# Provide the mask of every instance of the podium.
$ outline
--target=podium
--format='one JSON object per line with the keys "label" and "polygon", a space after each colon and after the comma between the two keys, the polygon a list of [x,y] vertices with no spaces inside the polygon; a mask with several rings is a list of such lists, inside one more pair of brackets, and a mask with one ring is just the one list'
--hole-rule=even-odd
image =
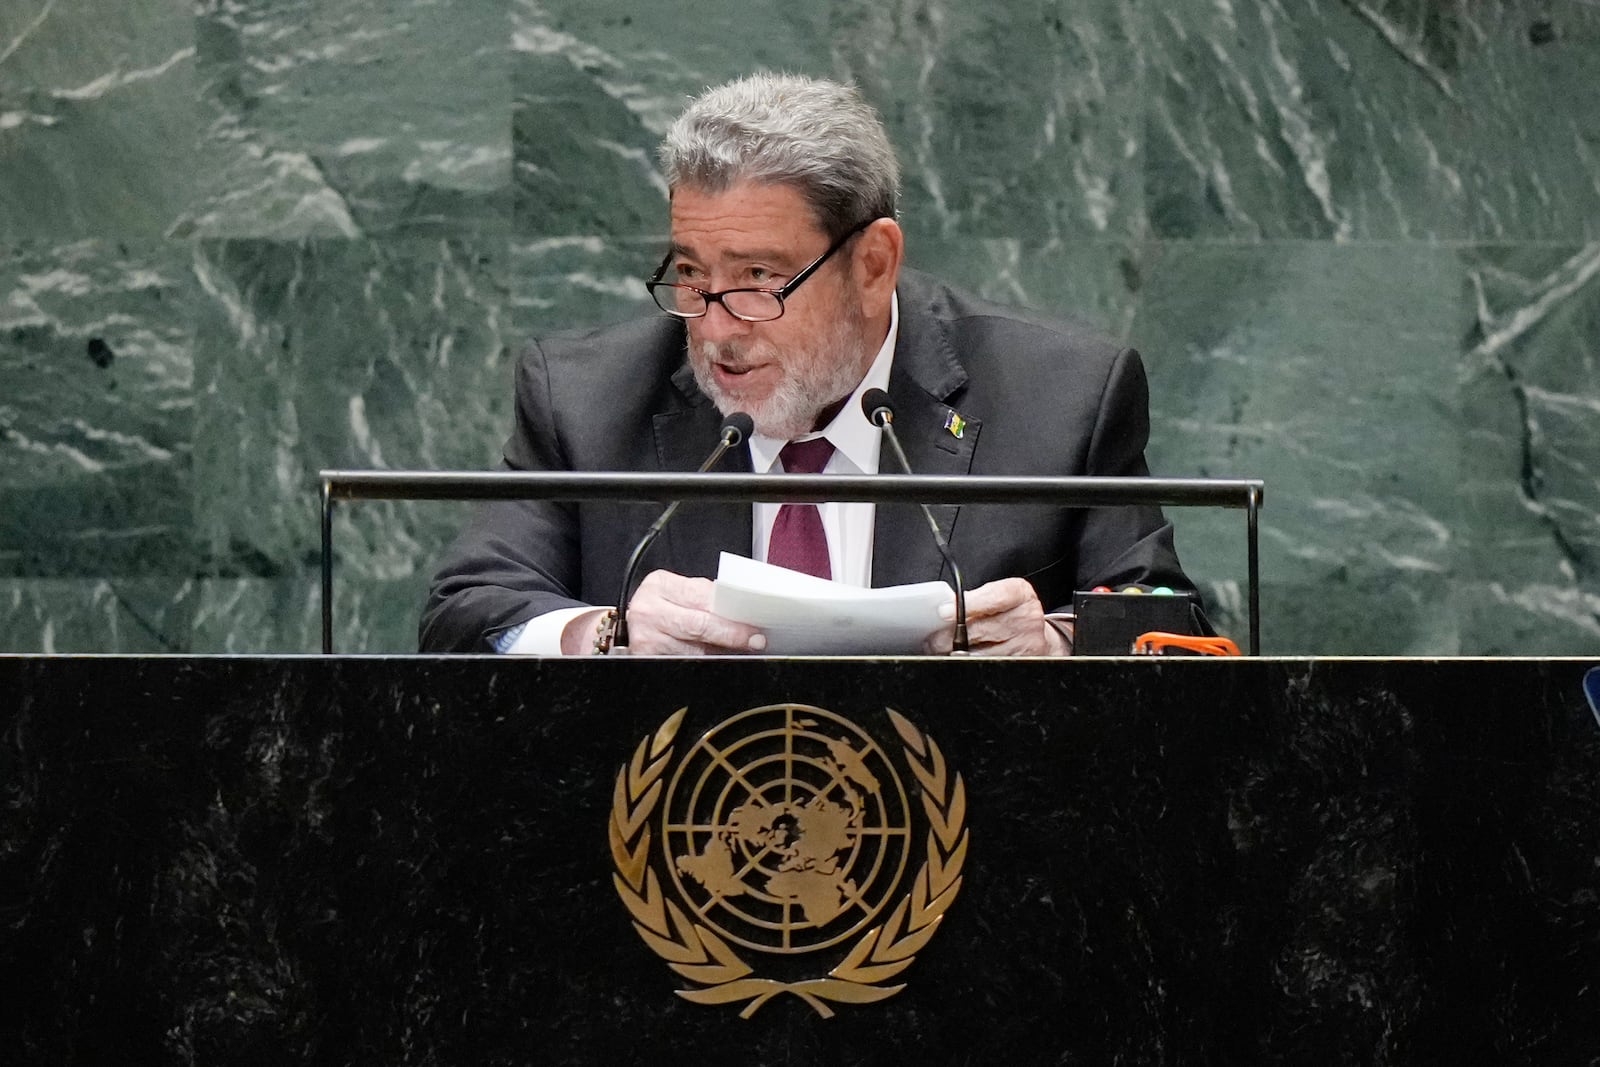
{"label": "podium", "polygon": [[[738,659],[0,657],[5,813],[0,1041],[10,1063],[666,1063],[761,1064],[1582,1062],[1600,1047],[1600,731],[1582,696],[1583,661]],[[843,766],[876,742],[906,791],[905,872],[863,924],[816,954],[772,958],[719,936],[754,976],[783,985],[822,979],[927,878],[956,892],[903,969],[855,985],[899,989],[871,1003],[779,991],[743,1016],[752,996],[700,1004],[677,991],[728,988],[731,978],[674,971],[669,946],[641,935],[618,867],[642,842],[660,892],[695,925],[730,931],[681,856],[711,856],[711,831],[672,845],[667,789],[700,740],[752,710],[798,708]],[[962,857],[923,831],[933,748],[942,759],[935,813],[964,838]],[[791,866],[807,828],[771,813],[753,833]],[[891,775],[864,766],[840,773],[865,811]],[[633,829],[616,827],[637,813],[656,759],[662,792]],[[706,756],[751,772],[731,743]],[[920,738],[922,775],[903,759]],[[705,771],[705,795],[732,787]]]}

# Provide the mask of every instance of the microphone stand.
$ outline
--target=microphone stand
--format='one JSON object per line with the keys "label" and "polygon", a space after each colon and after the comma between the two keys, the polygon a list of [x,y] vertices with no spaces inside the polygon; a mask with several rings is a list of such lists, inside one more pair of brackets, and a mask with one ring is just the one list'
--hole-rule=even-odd
{"label": "microphone stand", "polygon": [[[966,655],[970,654],[964,583],[959,567],[940,528],[926,502],[919,504],[934,538],[936,545],[952,573],[956,598],[956,611],[952,655]],[[914,473],[893,427],[894,414],[887,397],[881,390],[871,390],[862,399],[869,420],[882,431],[903,471],[909,475]]]}
{"label": "microphone stand", "polygon": [[[673,501],[664,510],[633,550],[626,567],[616,603],[616,623],[607,652],[625,653],[628,644],[627,607],[636,574],[645,554],[677,510],[682,501]],[[753,421],[749,415],[741,412],[726,417],[722,425],[719,443],[698,469],[697,473],[706,473],[731,449],[740,446],[753,430]]]}

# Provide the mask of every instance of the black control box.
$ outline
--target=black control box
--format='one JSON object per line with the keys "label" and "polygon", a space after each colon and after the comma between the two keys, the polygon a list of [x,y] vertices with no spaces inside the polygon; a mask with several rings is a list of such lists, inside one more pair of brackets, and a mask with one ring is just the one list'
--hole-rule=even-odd
{"label": "black control box", "polygon": [[1199,637],[1209,631],[1204,626],[1197,596],[1192,593],[1152,593],[1140,587],[1139,591],[1079,592],[1074,593],[1074,610],[1076,617],[1074,651],[1075,655],[1131,655],[1135,639],[1146,632],[1159,631]]}

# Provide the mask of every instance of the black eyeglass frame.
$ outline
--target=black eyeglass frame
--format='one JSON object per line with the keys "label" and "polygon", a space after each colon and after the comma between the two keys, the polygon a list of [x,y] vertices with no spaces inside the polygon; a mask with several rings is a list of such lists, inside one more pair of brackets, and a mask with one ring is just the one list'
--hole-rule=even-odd
{"label": "black eyeglass frame", "polygon": [[[690,285],[661,281],[662,276],[671,264],[675,252],[669,252],[645,286],[662,312],[678,319],[687,320],[701,318],[708,314],[713,303],[719,303],[730,316],[745,322],[761,322],[774,321],[782,317],[786,310],[786,300],[800,285],[816,272],[847,243],[882,216],[875,216],[862,221],[835,241],[830,247],[781,287],[777,288],[743,287],[711,292]],[[724,297],[740,293],[760,293],[776,298],[779,312],[771,317],[753,318],[736,311],[726,303]],[[693,314],[669,309],[663,305],[657,292],[662,289],[691,291],[701,296],[705,309]]]}

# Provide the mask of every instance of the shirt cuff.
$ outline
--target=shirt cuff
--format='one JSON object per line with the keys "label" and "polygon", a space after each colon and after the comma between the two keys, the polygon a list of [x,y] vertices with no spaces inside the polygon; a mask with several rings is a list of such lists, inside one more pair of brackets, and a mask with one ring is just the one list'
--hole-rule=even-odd
{"label": "shirt cuff", "polygon": [[511,649],[527,628],[528,623],[524,622],[516,625],[502,632],[491,639],[490,643],[495,653],[504,655],[509,653]]}
{"label": "shirt cuff", "polygon": [[504,631],[491,641],[495,650],[499,654],[553,656],[561,655],[561,639],[567,624],[573,619],[595,609],[583,606],[550,611]]}
{"label": "shirt cuff", "polygon": [[1075,629],[1076,615],[1071,613],[1045,613],[1044,620],[1063,636],[1068,647],[1069,654],[1075,651]]}

